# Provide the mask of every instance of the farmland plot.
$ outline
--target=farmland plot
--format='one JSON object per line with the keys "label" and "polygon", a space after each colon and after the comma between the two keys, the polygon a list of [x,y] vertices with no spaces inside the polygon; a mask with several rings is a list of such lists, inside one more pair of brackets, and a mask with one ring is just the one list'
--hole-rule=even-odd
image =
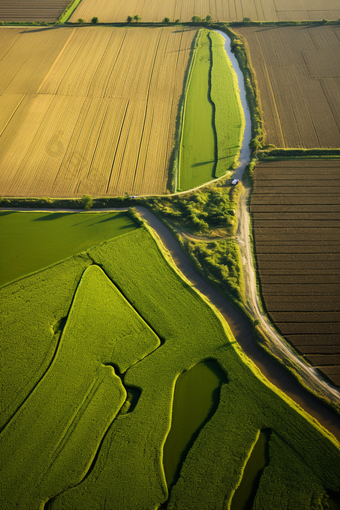
{"label": "farmland plot", "polygon": [[0,193],[9,196],[80,196],[87,193],[94,195],[114,195],[127,193],[165,193],[168,184],[170,161],[174,145],[176,118],[186,70],[196,29],[153,28],[121,29],[94,27],[90,28],[62,28],[57,30],[3,29],[0,65]]}
{"label": "farmland plot", "polygon": [[340,222],[340,166],[338,161],[285,161],[261,163],[256,168],[254,186],[251,202],[251,210],[253,217],[255,243],[259,276],[265,305],[271,317],[284,336],[304,355],[311,364],[318,368],[336,384],[340,386],[340,238],[339,234]]}
{"label": "farmland plot", "polygon": [[[176,270],[169,256],[146,228],[140,229],[100,244],[75,257],[66,260],[59,270],[57,265],[23,279],[1,288],[3,315],[12,315],[2,331],[4,350],[3,363],[11,369],[13,358],[25,353],[25,345],[19,350],[13,338],[26,328],[29,313],[34,324],[27,338],[38,353],[45,348],[36,336],[38,328],[51,329],[53,322],[65,312],[64,300],[59,299],[59,275],[63,275],[62,287],[70,304],[70,289],[75,289],[74,297],[65,317],[66,322],[52,360],[42,377],[31,374],[36,383],[0,435],[3,466],[1,499],[3,508],[37,508],[47,501],[51,510],[80,509],[102,510],[104,501],[108,508],[135,510],[158,507],[168,499],[170,508],[201,510],[229,506],[236,488],[242,478],[251,452],[263,426],[271,430],[280,446],[277,453],[271,440],[268,476],[259,487],[256,496],[258,507],[264,510],[288,506],[289,501],[298,502],[301,508],[310,508],[310,501],[327,499],[327,491],[339,492],[340,449],[338,441],[268,383],[238,347],[227,325],[217,313]],[[178,466],[179,473],[169,495],[163,467],[163,446],[171,427],[174,390],[179,376],[206,359],[218,364],[223,376],[216,410],[195,439],[183,463]],[[54,308],[34,306],[34,298],[39,293],[46,301],[61,301]],[[297,464],[302,483],[292,491],[291,466]],[[136,402],[130,406],[129,391],[139,389]],[[23,306],[9,310],[9,305],[16,302]],[[7,391],[6,399],[17,392]],[[65,285],[69,274],[71,281],[69,286]]]}
{"label": "farmland plot", "polygon": [[32,1],[28,0],[0,0],[0,21],[11,22],[36,21],[44,21],[53,22],[57,20],[69,3],[69,0],[36,0]]}
{"label": "farmland plot", "polygon": [[209,13],[214,20],[229,21],[242,21],[245,16],[255,21],[304,20],[340,19],[340,9],[337,0],[252,0],[236,0],[228,3],[223,0],[203,0],[199,2],[194,0],[186,0],[182,2],[171,0],[165,3],[147,0],[140,1],[136,0],[83,0],[71,18],[71,22],[76,22],[80,18],[90,21],[93,16],[98,16],[101,22],[125,22],[128,15],[133,15],[137,13],[141,16],[143,21],[161,22],[167,16],[172,21],[178,20],[183,21],[190,21],[193,15],[204,17]]}
{"label": "farmland plot", "polygon": [[266,143],[280,147],[335,148],[340,146],[340,27],[320,26],[311,28],[294,26],[296,27],[256,28],[242,28],[237,31],[245,37],[249,45],[251,58],[257,77],[261,100],[266,134]]}

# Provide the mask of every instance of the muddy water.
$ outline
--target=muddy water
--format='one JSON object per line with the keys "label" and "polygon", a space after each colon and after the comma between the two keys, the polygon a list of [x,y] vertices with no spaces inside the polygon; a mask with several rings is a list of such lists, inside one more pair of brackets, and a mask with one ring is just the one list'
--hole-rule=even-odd
{"label": "muddy water", "polygon": [[224,373],[216,362],[212,360],[208,360],[194,366],[194,367],[180,375],[176,383],[174,397],[171,429],[164,446],[163,455],[163,461],[166,479],[169,488],[175,482],[179,475],[179,471],[188,451],[192,445],[202,427],[211,417],[217,408],[219,402],[220,386],[227,382]]}

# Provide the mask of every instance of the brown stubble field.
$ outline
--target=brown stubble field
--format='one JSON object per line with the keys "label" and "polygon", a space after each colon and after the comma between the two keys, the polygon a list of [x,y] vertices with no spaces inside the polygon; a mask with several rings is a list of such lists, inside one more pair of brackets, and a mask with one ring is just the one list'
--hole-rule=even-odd
{"label": "brown stubble field", "polygon": [[257,77],[266,133],[266,143],[281,147],[330,148],[340,147],[340,26],[323,26],[305,27],[294,26],[290,27],[247,27],[236,30],[248,41],[251,58]]}
{"label": "brown stubble field", "polygon": [[67,0],[35,0],[31,1],[27,0],[0,0],[0,21],[11,22],[36,21],[42,21],[53,22],[57,20],[70,2]]}
{"label": "brown stubble field", "polygon": [[340,386],[340,241],[339,233],[340,223],[340,161],[296,161],[261,162],[256,169],[251,204],[258,271],[264,302],[270,316],[285,338],[301,352],[311,364],[317,367],[336,384]]}
{"label": "brown stubble field", "polygon": [[175,127],[179,103],[196,29],[160,28],[140,28],[80,27],[43,30],[18,28],[1,30],[0,49],[0,194],[4,196],[57,196],[106,195],[165,193],[168,185],[170,160],[175,142]]}
{"label": "brown stubble field", "polygon": [[227,21],[242,21],[245,16],[254,21],[308,20],[321,20],[325,18],[332,20],[340,19],[340,8],[338,0],[232,0],[228,1],[222,0],[187,0],[180,2],[176,0],[169,0],[165,3],[155,0],[83,0],[69,21],[76,22],[80,18],[90,21],[93,16],[97,16],[101,22],[125,22],[128,15],[134,16],[136,14],[140,15],[145,22],[159,22],[168,16],[172,22],[178,19],[183,22],[191,20],[192,16],[197,15],[204,17],[209,13],[214,20]]}

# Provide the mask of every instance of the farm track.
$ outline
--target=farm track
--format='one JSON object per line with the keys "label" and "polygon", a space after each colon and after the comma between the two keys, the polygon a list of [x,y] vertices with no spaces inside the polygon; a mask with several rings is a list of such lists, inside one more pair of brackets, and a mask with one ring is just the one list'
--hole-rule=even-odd
{"label": "farm track", "polygon": [[[218,293],[216,289],[197,273],[182,250],[178,242],[168,228],[146,208],[137,206],[138,212],[158,234],[165,246],[169,251],[177,267],[198,291],[208,298],[224,317],[228,323],[237,341],[244,351],[258,367],[267,378],[271,382],[291,398],[307,412],[314,417],[340,441],[340,417],[309,392],[301,386],[291,374],[260,347],[255,342],[250,325],[240,312],[235,309],[227,300]],[[119,211],[123,209],[108,209],[92,210],[100,212]],[[53,210],[53,212],[74,212],[74,210]]]}
{"label": "farm track", "polygon": [[[260,163],[256,169],[250,209],[252,213],[258,272],[264,302],[269,315],[286,339],[313,365],[326,375],[335,385],[340,385],[340,341],[335,336],[340,330],[340,257],[339,214],[334,214],[334,203],[339,204],[340,194],[339,161],[281,162]],[[268,203],[264,213],[258,203],[264,197],[269,189],[278,198],[287,197],[286,205],[281,204],[280,219],[278,219],[278,206],[273,206],[273,214]],[[297,182],[293,176],[294,168],[299,176]],[[267,176],[272,187],[265,187]],[[306,202],[310,202],[311,208],[306,212]],[[292,214],[290,204],[294,204],[295,212]],[[313,341],[309,340],[312,332],[314,334]],[[276,179],[271,178],[276,174]]]}
{"label": "farm track", "polygon": [[263,113],[264,125],[266,133],[266,143],[275,145],[276,147],[335,148],[340,147],[340,74],[339,70],[340,54],[340,26],[317,26],[312,28],[293,26],[295,27],[277,27],[269,29],[261,27],[245,27],[236,30],[246,39],[249,46],[251,60],[256,73]]}

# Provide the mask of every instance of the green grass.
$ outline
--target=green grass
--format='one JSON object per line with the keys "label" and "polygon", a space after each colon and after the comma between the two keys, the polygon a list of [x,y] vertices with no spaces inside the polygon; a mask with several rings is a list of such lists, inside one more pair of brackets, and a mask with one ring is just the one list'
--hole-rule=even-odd
{"label": "green grass", "polygon": [[123,212],[117,213],[63,213],[33,212],[16,212],[0,211],[0,225],[2,248],[0,252],[0,285],[40,269],[84,250],[97,243],[120,235],[136,228],[136,223]]}
{"label": "green grass", "polygon": [[240,305],[245,302],[245,291],[240,250],[237,242],[233,239],[224,239],[222,240],[203,241],[199,240],[184,240],[185,248],[188,254],[193,261],[197,268],[220,292],[233,301],[236,301]]}
{"label": "green grass", "polygon": [[208,237],[212,237],[225,235],[229,237],[235,235],[237,227],[236,211],[238,206],[239,195],[242,189],[242,184],[235,186],[218,187],[211,185],[207,188],[203,188],[190,193],[156,199],[148,199],[147,204],[156,214],[170,222],[175,227],[181,230],[194,234],[202,234]]}
{"label": "green grass", "polygon": [[122,372],[154,350],[159,344],[159,339],[138,315],[98,266],[90,266],[84,273],[79,285],[53,362],[40,382],[3,431],[0,450],[1,458],[7,460],[1,474],[1,508],[40,508],[47,499],[73,485],[79,483],[90,466],[96,451],[108,427],[125,401],[126,391],[111,365],[116,364]]}
{"label": "green grass", "polygon": [[[37,465],[26,455],[29,472],[27,478],[12,470],[13,479],[6,475],[6,486],[15,487],[18,494],[26,493],[25,508],[33,508],[29,501],[37,501],[37,494],[46,500],[59,493],[49,504],[50,510],[102,510],[104,505],[125,510],[138,510],[157,508],[169,498],[163,466],[163,449],[171,424],[174,389],[180,374],[207,359],[216,361],[223,371],[228,382],[221,386],[218,408],[208,423],[203,427],[183,463],[179,478],[171,491],[168,509],[205,510],[209,508],[227,508],[239,483],[260,430],[270,429],[273,437],[280,437],[280,450],[269,444],[270,457],[268,477],[259,482],[268,489],[258,491],[256,503],[261,510],[280,508],[279,503],[273,506],[271,484],[277,494],[289,495],[291,465],[297,465],[302,480],[317,480],[313,487],[314,501],[325,499],[328,491],[340,491],[340,446],[336,440],[269,383],[238,347],[226,323],[219,314],[176,270],[168,253],[146,228],[141,228],[88,249],[82,260],[99,266],[103,269],[91,268],[84,274],[94,276],[94,282],[84,290],[80,285],[63,333],[57,356],[45,376],[9,424],[9,430],[17,430],[18,446],[12,442],[14,464],[24,465],[19,453],[28,449],[23,438],[30,440],[32,423],[23,412],[58,366],[63,374],[78,368],[75,376],[60,377],[50,389],[50,402],[40,408],[43,420],[39,422],[36,411],[34,428],[41,428],[41,435],[32,442],[38,456]],[[98,413],[101,404],[93,408],[97,415],[88,428],[91,418],[85,414],[74,429],[74,436],[69,436],[64,422],[60,422],[65,434],[60,449],[50,450],[50,457],[46,457],[50,443],[45,440],[46,428],[57,432],[57,425],[50,416],[55,402],[60,402],[61,409],[73,395],[73,377],[78,384],[78,373],[86,373],[91,381],[95,365],[100,373],[103,369],[102,364],[111,362],[123,369],[132,363],[123,376],[123,387],[141,390],[136,407],[130,412],[118,415],[108,428],[92,469],[82,481],[99,439],[117,408],[115,402],[120,402],[118,384],[111,371],[108,380],[115,383],[104,400],[110,403],[110,416]],[[127,331],[135,330],[124,309],[118,307],[111,280],[136,312],[129,308],[131,318],[140,316],[150,326],[162,343],[159,347],[150,336],[150,344],[140,344],[140,334],[136,335],[135,345],[128,341]],[[9,299],[11,288],[23,306],[29,309],[37,330],[45,323],[44,313],[30,302],[30,294],[39,284],[34,275],[6,287]],[[297,501],[299,510],[310,508],[310,487],[303,483]],[[58,365],[64,343],[68,338],[74,341],[64,357],[67,366]],[[56,461],[47,475],[39,478],[43,464],[50,465],[51,458]],[[279,465],[281,474],[278,482],[270,480],[278,471]],[[21,310],[13,310],[12,322],[20,316]],[[84,391],[79,389],[79,406],[84,401]],[[20,282],[32,282],[31,286],[20,288]],[[83,306],[79,300],[80,293],[84,298]],[[55,288],[58,294],[56,280],[51,281]],[[116,395],[111,402],[110,391]],[[11,458],[12,451],[4,457]]]}
{"label": "green grass", "polygon": [[46,371],[52,359],[71,305],[78,284],[82,273],[92,262],[87,256],[79,255],[41,271],[27,278],[22,279],[0,288],[0,302],[1,380],[8,382],[1,385],[1,398],[0,429],[4,425],[20,406]]}
{"label": "green grass", "polygon": [[60,23],[64,23],[70,18],[74,11],[78,6],[82,0],[72,0],[67,6],[66,8],[61,15],[58,20]]}
{"label": "green grass", "polygon": [[215,156],[214,112],[212,103],[209,96],[210,92],[210,84],[209,86],[211,61],[210,56],[210,43],[207,30],[203,30],[199,39],[196,57],[193,67],[186,99],[183,120],[182,140],[180,150],[179,181],[179,187],[184,190],[193,188],[213,179],[214,178]]}
{"label": "green grass", "polygon": [[222,36],[212,31],[209,31],[209,38],[211,42],[212,57],[211,80],[211,98],[215,106],[215,125],[217,140],[217,162],[215,170],[215,177],[220,177],[226,174],[229,169],[236,166],[242,144],[245,122],[244,114],[241,103],[237,81],[237,77],[224,47],[224,40]]}
{"label": "green grass", "polygon": [[203,30],[199,39],[197,52],[191,75],[186,100],[180,154],[179,188],[183,190],[194,188],[218,177],[225,175],[227,171],[234,167],[237,162],[242,142],[245,122],[237,85],[237,79],[224,48],[224,40],[220,35],[208,30]]}

